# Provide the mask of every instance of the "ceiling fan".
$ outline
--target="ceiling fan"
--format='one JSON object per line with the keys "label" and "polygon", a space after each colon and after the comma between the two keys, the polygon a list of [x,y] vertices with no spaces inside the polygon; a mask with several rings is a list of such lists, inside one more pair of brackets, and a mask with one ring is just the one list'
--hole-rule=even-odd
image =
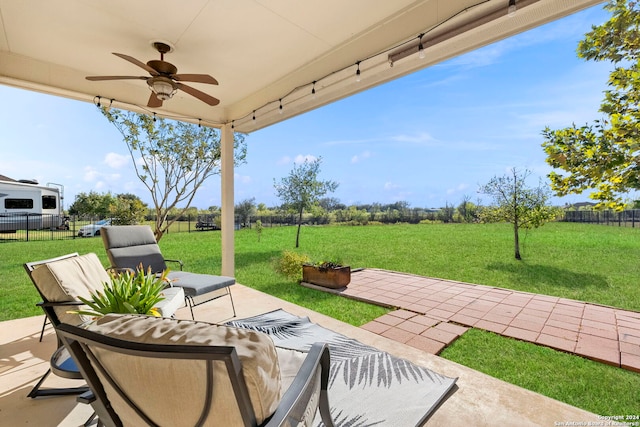
{"label": "ceiling fan", "polygon": [[177,74],[177,68],[171,63],[164,61],[164,54],[171,51],[171,47],[165,43],[159,42],[151,43],[160,54],[160,60],[150,60],[146,64],[130,56],[123,54],[114,52],[113,54],[134,64],[147,71],[152,76],[87,76],[86,79],[92,81],[132,79],[136,79],[145,80],[152,92],[148,101],[147,106],[153,108],[161,107],[164,100],[170,99],[176,92],[177,90],[181,90],[212,106],[218,105],[220,101],[216,98],[209,95],[199,90],[181,83],[184,82],[192,82],[218,85],[217,80],[211,76],[206,74]]}

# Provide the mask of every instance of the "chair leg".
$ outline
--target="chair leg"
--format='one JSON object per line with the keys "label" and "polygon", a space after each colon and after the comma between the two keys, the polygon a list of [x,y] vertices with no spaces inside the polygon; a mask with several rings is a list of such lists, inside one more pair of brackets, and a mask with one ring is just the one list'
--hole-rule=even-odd
{"label": "chair leg", "polygon": [[39,388],[51,372],[51,369],[48,369],[47,371],[41,378],[38,382],[32,389],[27,396],[31,398],[35,398],[38,394]]}
{"label": "chair leg", "polygon": [[233,313],[233,317],[236,317],[236,312],[234,303],[232,295],[231,290],[228,286],[227,288],[227,291],[229,295],[231,302]]}
{"label": "chair leg", "polygon": [[41,330],[40,339],[39,337],[39,342],[42,342],[43,336],[47,322],[47,318],[45,315],[43,325]]}
{"label": "chair leg", "polygon": [[84,393],[88,391],[90,387],[86,386],[67,388],[52,388],[40,389],[41,386],[46,379],[52,371],[51,369],[48,369],[38,382],[32,389],[27,396],[28,397],[33,398],[47,396],[54,396],[75,395]]}
{"label": "chair leg", "polygon": [[195,320],[193,309],[194,303],[193,305],[193,300],[189,297],[185,297],[188,307],[189,306],[192,318],[192,320]]}

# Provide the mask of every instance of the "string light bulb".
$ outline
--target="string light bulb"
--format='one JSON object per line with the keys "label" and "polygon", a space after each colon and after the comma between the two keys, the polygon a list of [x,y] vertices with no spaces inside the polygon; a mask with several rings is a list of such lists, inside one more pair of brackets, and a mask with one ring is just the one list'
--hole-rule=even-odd
{"label": "string light bulb", "polygon": [[316,92],[315,87],[316,81],[313,81],[312,92],[311,90],[312,99],[315,100],[316,98]]}
{"label": "string light bulb", "polygon": [[282,99],[279,99],[279,114],[283,114],[283,110]]}
{"label": "string light bulb", "polygon": [[516,13],[517,9],[516,2],[516,0],[509,0],[508,11],[508,15],[509,17],[513,17]]}
{"label": "string light bulb", "polygon": [[355,81],[360,83],[361,79],[360,62],[361,61],[357,61],[356,63],[357,67]]}
{"label": "string light bulb", "polygon": [[252,117],[255,122],[256,119],[256,110],[253,110],[253,117]]}
{"label": "string light bulb", "polygon": [[419,59],[424,59],[425,57],[425,52],[424,47],[422,42],[422,38],[424,34],[420,34],[419,38],[418,55]]}

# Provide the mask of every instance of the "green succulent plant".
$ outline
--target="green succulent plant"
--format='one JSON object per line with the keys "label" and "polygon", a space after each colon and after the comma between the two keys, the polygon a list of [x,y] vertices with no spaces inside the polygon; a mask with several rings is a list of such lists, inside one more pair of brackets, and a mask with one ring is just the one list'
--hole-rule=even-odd
{"label": "green succulent plant", "polygon": [[77,314],[100,317],[108,313],[143,314],[159,317],[160,313],[156,307],[157,303],[165,299],[162,292],[169,282],[167,278],[168,270],[163,271],[160,275],[153,274],[150,268],[145,272],[141,264],[135,272],[130,271],[118,272],[110,271],[111,281],[104,284],[103,292],[91,293],[90,299],[78,298],[90,308],[72,312]]}

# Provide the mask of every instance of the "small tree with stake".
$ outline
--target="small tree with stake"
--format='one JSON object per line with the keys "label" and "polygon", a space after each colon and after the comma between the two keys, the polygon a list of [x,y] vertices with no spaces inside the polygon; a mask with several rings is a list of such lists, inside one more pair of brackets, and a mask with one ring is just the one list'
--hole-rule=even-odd
{"label": "small tree with stake", "polygon": [[532,173],[527,170],[522,172],[512,167],[510,173],[501,177],[495,176],[488,183],[481,187],[479,191],[492,197],[495,205],[483,209],[480,215],[482,222],[500,222],[505,221],[513,224],[515,259],[521,260],[519,240],[519,232],[520,228],[529,229],[536,228],[555,218],[557,213],[557,209],[546,204],[549,198],[549,191],[541,185],[535,188],[526,187],[526,178]]}
{"label": "small tree with stake", "polygon": [[318,181],[318,175],[320,171],[321,157],[311,160],[306,160],[301,164],[295,164],[288,177],[282,178],[279,184],[274,180],[274,185],[278,198],[282,201],[284,206],[295,211],[298,216],[298,223],[295,248],[299,248],[299,239],[303,212],[311,208],[322,197],[326,194],[334,191],[338,187],[338,183],[331,181]]}

